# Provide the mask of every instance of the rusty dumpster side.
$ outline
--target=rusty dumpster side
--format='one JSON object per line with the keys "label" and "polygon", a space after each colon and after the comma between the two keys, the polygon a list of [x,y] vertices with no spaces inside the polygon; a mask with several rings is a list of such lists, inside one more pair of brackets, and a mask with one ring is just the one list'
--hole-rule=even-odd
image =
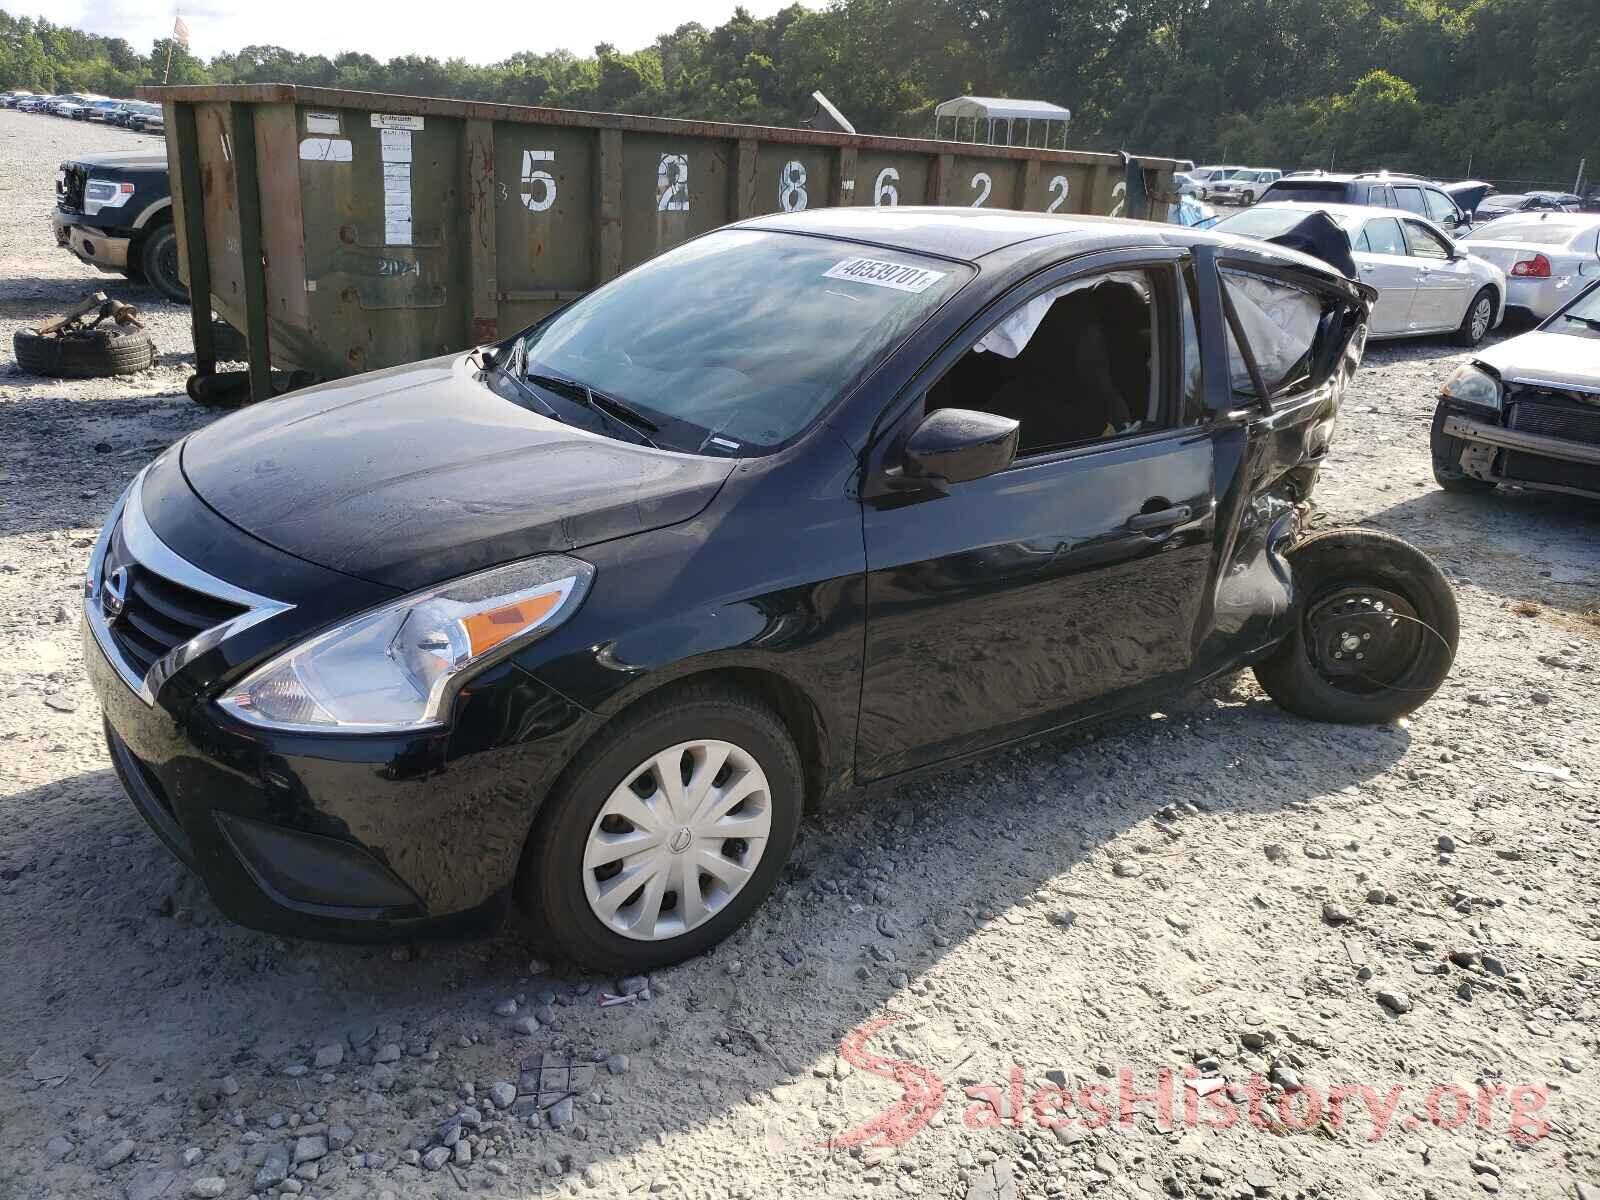
{"label": "rusty dumpster side", "polygon": [[[140,88],[164,106],[181,269],[194,294],[211,294],[213,307],[248,338],[252,397],[272,395],[272,367],[332,379],[492,342],[676,243],[732,221],[763,213],[842,205],[946,204],[1165,219],[1173,191],[1171,159],[857,135],[276,85]],[[208,313],[196,305],[195,335],[199,374],[214,372]]]}

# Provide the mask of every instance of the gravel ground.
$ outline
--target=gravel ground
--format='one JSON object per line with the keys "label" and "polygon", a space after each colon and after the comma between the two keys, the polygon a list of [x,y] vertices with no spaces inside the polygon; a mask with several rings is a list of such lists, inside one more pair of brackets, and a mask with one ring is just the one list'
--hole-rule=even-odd
{"label": "gravel ground", "polygon": [[[1439,342],[1373,349],[1357,380],[1319,495],[1330,520],[1367,522],[1413,539],[1451,572],[1462,606],[1461,658],[1441,694],[1410,721],[1383,728],[1321,727],[1285,716],[1244,676],[1145,716],[1003,755],[811,821],[783,886],[746,929],[710,956],[640,981],[552,975],[512,934],[488,943],[384,951],[289,942],[228,925],[141,823],[113,780],[80,659],[75,596],[95,525],[137,467],[207,417],[182,396],[188,317],[144,289],[115,289],[149,312],[162,365],[130,380],[66,384],[25,378],[0,359],[0,1150],[0,1198],[300,1195],[344,1198],[562,1195],[699,1197],[1392,1196],[1599,1196],[1600,748],[1592,700],[1600,650],[1600,506],[1534,494],[1450,497],[1431,483],[1425,446],[1433,392],[1461,355]],[[130,135],[0,111],[0,335],[108,282],[54,248],[42,217],[62,152],[136,143]],[[634,994],[632,1003],[600,1008],[603,991]]]}

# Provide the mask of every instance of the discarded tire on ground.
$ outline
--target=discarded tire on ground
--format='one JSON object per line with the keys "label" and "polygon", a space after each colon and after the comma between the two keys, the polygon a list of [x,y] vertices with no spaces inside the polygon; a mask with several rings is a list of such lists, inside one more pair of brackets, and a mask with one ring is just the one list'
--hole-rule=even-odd
{"label": "discarded tire on ground", "polygon": [[1296,628],[1269,657],[1254,665],[1258,681],[1280,706],[1305,718],[1336,723],[1361,724],[1389,722],[1421,706],[1444,681],[1456,653],[1460,621],[1454,594],[1438,567],[1422,552],[1398,537],[1373,529],[1347,528],[1312,534],[1292,547],[1287,556],[1294,580],[1298,606]]}
{"label": "discarded tire on ground", "polygon": [[212,321],[212,343],[214,356],[218,362],[247,362],[247,343],[245,335],[220,318],[214,317]]}
{"label": "discarded tire on ground", "polygon": [[20,368],[31,374],[71,378],[91,378],[134,373],[152,367],[157,348],[147,334],[134,330],[100,329],[71,333],[60,337],[42,336],[34,329],[17,330],[13,339],[15,358]]}

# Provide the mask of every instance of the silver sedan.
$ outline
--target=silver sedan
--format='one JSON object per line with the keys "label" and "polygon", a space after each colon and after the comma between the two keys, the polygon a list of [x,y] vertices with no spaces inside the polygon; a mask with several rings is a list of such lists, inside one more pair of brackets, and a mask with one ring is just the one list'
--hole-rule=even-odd
{"label": "silver sedan", "polygon": [[1600,275],[1600,213],[1518,212],[1473,228],[1461,241],[1471,254],[1496,264],[1507,276],[1507,308],[1538,320],[1549,316]]}

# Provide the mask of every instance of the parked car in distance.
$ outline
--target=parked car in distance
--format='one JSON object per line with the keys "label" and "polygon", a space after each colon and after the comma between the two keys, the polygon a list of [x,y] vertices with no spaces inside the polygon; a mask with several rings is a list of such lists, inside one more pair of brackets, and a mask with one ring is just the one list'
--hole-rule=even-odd
{"label": "parked car in distance", "polygon": [[1207,198],[1211,186],[1234,173],[1246,169],[1241,166],[1219,165],[1198,166],[1188,173],[1197,187],[1196,195],[1202,200]]}
{"label": "parked car in distance", "polygon": [[1198,185],[1196,181],[1188,172],[1174,172],[1173,180],[1175,188],[1180,196],[1198,196]]}
{"label": "parked car in distance", "polygon": [[1502,483],[1600,498],[1600,280],[1577,293],[1534,330],[1479,352],[1472,362],[1459,368],[1443,387],[1432,424],[1431,453],[1435,478],[1446,491],[1487,493]]}
{"label": "parked car in distance", "polygon": [[1583,209],[1583,199],[1573,194],[1542,191],[1523,193],[1497,193],[1485,197],[1478,207],[1479,220],[1489,220],[1513,213],[1536,212],[1575,212]]}
{"label": "parked car in distance", "polygon": [[25,90],[17,90],[0,94],[0,108],[16,108],[24,101],[33,99],[35,94]]}
{"label": "parked car in distance", "polygon": [[57,244],[102,271],[141,277],[173,301],[186,302],[189,294],[178,273],[178,253],[167,159],[163,149],[99,153],[61,162],[57,180],[55,206],[51,214]]}
{"label": "parked car in distance", "polygon": [[164,133],[164,109],[158,105],[152,105],[150,111],[143,111],[133,114],[128,121],[128,127],[136,131],[153,134]]}
{"label": "parked car in distance", "polygon": [[[894,786],[918,772],[1118,710],[1248,663],[1286,709],[1337,722],[1389,721],[1425,702],[1447,674],[1459,627],[1450,587],[1425,555],[1380,530],[1302,531],[1300,520],[1362,350],[1372,290],[1295,251],[1158,224],[959,209],[840,208],[754,218],[672,248],[497,345],[309,388],[233,414],[187,437],[143,470],[113,509],[92,553],[84,601],[86,659],[119,778],[142,815],[234,920],[287,934],[359,941],[484,933],[515,903],[554,956],[620,974],[700,954],[739,927],[776,884],[805,809],[855,787]],[[1184,370],[1186,342],[1207,369]]]}
{"label": "parked car in distance", "polygon": [[1286,175],[1270,185],[1259,198],[1264,201],[1292,201],[1396,208],[1405,210],[1427,219],[1450,234],[1473,223],[1471,216],[1463,211],[1440,184],[1419,177],[1388,172],[1370,172],[1343,174],[1320,172],[1299,172]]}
{"label": "parked car in distance", "polygon": [[1508,284],[1507,304],[1515,316],[1542,320],[1559,309],[1591,280],[1600,277],[1600,213],[1540,211],[1507,215],[1475,227],[1459,244],[1473,255],[1494,263],[1506,273]]}
{"label": "parked car in distance", "polygon": [[125,109],[129,102],[121,100],[109,99],[92,102],[88,107],[87,119],[93,122],[106,123],[116,123],[116,119]]}
{"label": "parked car in distance", "polygon": [[1250,168],[1236,172],[1212,184],[1208,189],[1208,198],[1217,203],[1252,205],[1265,190],[1282,176],[1283,172],[1273,169]]}
{"label": "parked car in distance", "polygon": [[18,100],[14,107],[20,111],[34,113],[45,111],[45,107],[53,97],[37,95],[23,97]]}
{"label": "parked car in distance", "polygon": [[1503,319],[1508,293],[1507,279],[1500,266],[1471,254],[1427,219],[1389,208],[1265,200],[1248,211],[1226,216],[1212,227],[1214,232],[1266,239],[1281,236],[1312,212],[1324,212],[1345,231],[1361,280],[1378,290],[1368,332],[1373,339],[1453,333],[1459,345],[1475,346]]}
{"label": "parked car in distance", "polygon": [[157,126],[162,125],[163,110],[160,105],[139,101],[133,101],[127,103],[114,119],[117,124],[137,130],[149,127],[152,123]]}

